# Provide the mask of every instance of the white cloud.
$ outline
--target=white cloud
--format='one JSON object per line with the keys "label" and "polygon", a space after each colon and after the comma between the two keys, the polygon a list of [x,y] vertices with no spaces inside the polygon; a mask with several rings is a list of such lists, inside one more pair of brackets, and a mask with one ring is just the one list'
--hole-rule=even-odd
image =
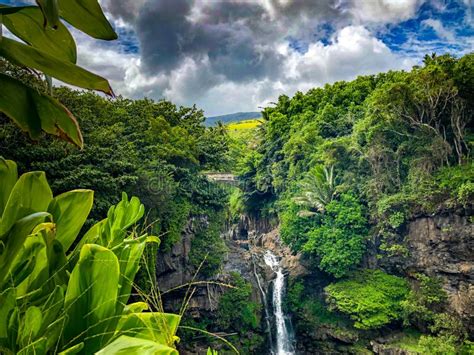
{"label": "white cloud", "polygon": [[[418,41],[416,32],[405,41],[412,44],[412,49],[398,43],[401,52],[395,52],[375,34],[388,33],[394,24],[416,17],[421,5],[428,1],[433,8],[440,9],[444,0],[323,0],[316,2],[305,0],[195,0],[191,2],[184,0],[162,0],[161,6],[170,5],[164,9],[153,0],[126,0],[119,2],[102,0],[115,25],[132,36],[136,33],[135,41],[140,41],[140,53],[127,53],[125,44],[105,44],[83,36],[79,38],[79,63],[110,79],[115,91],[119,94],[135,98],[146,96],[156,99],[166,98],[180,105],[197,105],[210,115],[241,111],[253,111],[276,100],[279,94],[293,95],[297,91],[306,91],[311,88],[340,80],[351,80],[359,75],[372,74],[393,69],[408,69],[422,59],[423,41]],[[423,22],[424,26],[432,27],[441,39],[452,45],[456,35],[435,18]],[[168,10],[174,19],[168,25],[157,20],[155,14],[161,15]],[[304,52],[292,49],[289,44],[296,38],[305,48]],[[181,10],[183,17],[175,14],[172,9]],[[439,44],[432,43],[430,49]]]}
{"label": "white cloud", "polygon": [[[120,40],[112,42],[97,41],[73,29],[73,33],[78,43],[79,64],[109,79],[116,93],[132,98],[149,97],[156,99],[166,98],[180,105],[196,104],[211,115],[240,111],[255,110],[277,99],[280,94],[292,94],[339,80],[351,80],[359,75],[376,73],[392,69],[407,69],[419,62],[425,53],[455,51],[458,55],[473,50],[474,39],[459,36],[434,17],[422,22],[422,26],[432,28],[439,38],[432,41],[420,40],[418,33],[405,31],[407,38],[404,43],[394,42],[399,51],[395,52],[376,35],[386,37],[396,24],[416,17],[422,5],[426,3],[438,12],[447,8],[445,0],[192,0],[99,0],[104,7],[106,14],[120,34]],[[290,45],[296,42],[304,51],[293,50]],[[471,0],[463,0],[468,7]]]}
{"label": "white cloud", "polygon": [[306,91],[311,88],[340,80],[351,80],[358,75],[371,74],[392,69],[407,69],[416,62],[404,59],[391,52],[389,48],[363,26],[347,26],[338,31],[327,45],[320,42],[310,44],[307,51],[303,53],[291,49],[285,40],[275,44],[273,50],[283,58],[282,65],[276,76],[239,83],[226,80],[223,76],[213,73],[206,57],[198,61],[190,58],[186,59],[178,68],[168,73],[145,74],[139,55],[121,52],[118,48],[104,48],[100,42],[81,36],[78,51],[80,64],[110,79],[112,85],[116,93],[135,98],[146,96],[159,99],[164,97],[180,105],[191,105],[195,103],[209,115],[213,115],[241,111],[253,111],[276,100],[280,94],[292,95],[297,91]]}
{"label": "white cloud", "polygon": [[[278,95],[283,94],[291,95],[298,91],[306,91],[311,88],[340,80],[351,80],[358,75],[375,73],[392,69],[409,69],[416,61],[409,59],[404,59],[396,55],[381,41],[373,36],[368,30],[361,26],[347,26],[337,33],[330,44],[325,45],[321,42],[311,44],[306,53],[301,53],[291,49],[287,45],[281,44],[274,49],[284,56],[284,64],[280,72],[279,76],[240,84],[231,82],[222,82],[209,88],[202,88],[198,97],[194,96],[194,101],[211,115],[235,111],[255,110],[260,106],[264,106],[277,99]],[[193,87],[199,86],[199,82],[185,81]],[[199,67],[195,67],[196,71],[200,71]],[[177,75],[174,79],[181,79]],[[166,95],[171,99],[174,97]]]}
{"label": "white cloud", "polygon": [[453,41],[455,40],[455,36],[454,32],[451,31],[444,27],[444,26],[441,21],[434,19],[427,19],[423,21],[422,20],[422,25],[426,27],[429,27],[433,29],[439,38],[448,40],[449,41]]}
{"label": "white cloud", "polygon": [[356,19],[357,19],[362,23],[368,22],[379,23],[396,23],[407,20],[413,17],[418,9],[425,0],[352,0],[352,5],[350,11]]}
{"label": "white cloud", "polygon": [[410,64],[403,61],[392,53],[388,47],[380,40],[376,38],[365,28],[361,26],[347,26],[339,31],[333,38],[332,43],[328,45],[318,42],[310,45],[307,52],[301,56],[298,52],[293,52],[289,57],[288,65],[289,67],[289,72],[299,80],[303,79],[314,83],[322,84],[326,82],[333,82],[337,80],[345,80],[353,78],[357,75],[362,74],[370,74],[375,73],[393,68],[405,68]]}

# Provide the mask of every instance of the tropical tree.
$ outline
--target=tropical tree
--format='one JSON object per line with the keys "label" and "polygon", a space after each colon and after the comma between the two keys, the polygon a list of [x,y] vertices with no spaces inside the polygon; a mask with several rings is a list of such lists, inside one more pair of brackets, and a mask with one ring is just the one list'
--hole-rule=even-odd
{"label": "tropical tree", "polygon": [[324,211],[326,205],[332,201],[336,193],[336,176],[334,172],[334,166],[327,167],[322,165],[317,165],[308,172],[299,184],[300,191],[299,195],[294,198],[294,202],[307,208],[307,210],[301,212],[306,215],[315,213],[315,211],[321,212]]}

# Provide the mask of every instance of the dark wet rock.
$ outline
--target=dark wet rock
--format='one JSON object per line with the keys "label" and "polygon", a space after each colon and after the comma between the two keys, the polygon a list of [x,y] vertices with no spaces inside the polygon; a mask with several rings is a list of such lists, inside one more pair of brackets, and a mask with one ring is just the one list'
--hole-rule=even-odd
{"label": "dark wet rock", "polygon": [[456,214],[447,214],[447,215],[418,218],[409,223],[405,241],[409,254],[404,266],[405,273],[409,276],[415,273],[424,273],[430,276],[440,277],[443,281],[443,286],[449,297],[448,304],[448,309],[458,315],[472,333],[474,332],[474,225],[469,221],[469,217]]}

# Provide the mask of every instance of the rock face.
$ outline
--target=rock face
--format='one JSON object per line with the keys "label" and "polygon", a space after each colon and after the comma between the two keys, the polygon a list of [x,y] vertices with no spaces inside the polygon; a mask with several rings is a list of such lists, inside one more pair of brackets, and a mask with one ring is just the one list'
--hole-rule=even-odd
{"label": "rock face", "polygon": [[[165,309],[175,311],[179,309],[185,297],[188,287],[180,287],[192,281],[196,270],[190,267],[189,258],[192,239],[196,232],[194,228],[196,220],[191,218],[183,231],[181,240],[176,243],[168,253],[161,253],[157,259],[156,270],[157,281],[161,292],[164,293],[163,300]],[[188,308],[189,312],[195,317],[199,317],[200,312],[206,312],[215,310],[218,302],[218,296],[222,291],[221,286],[211,284],[198,287],[189,303]],[[176,291],[169,292],[172,289],[176,289]]]}
{"label": "rock face", "polygon": [[474,225],[469,221],[469,217],[453,214],[418,218],[409,223],[405,241],[409,251],[409,257],[404,266],[405,272],[409,275],[415,273],[422,272],[430,276],[442,277],[445,290],[449,297],[449,308],[459,316],[468,327],[471,333],[474,332]]}

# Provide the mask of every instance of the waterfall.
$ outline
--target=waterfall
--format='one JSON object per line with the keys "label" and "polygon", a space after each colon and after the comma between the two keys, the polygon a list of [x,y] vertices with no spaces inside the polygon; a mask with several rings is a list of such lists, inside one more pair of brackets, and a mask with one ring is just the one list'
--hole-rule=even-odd
{"label": "waterfall", "polygon": [[288,329],[282,307],[283,296],[285,285],[285,277],[281,266],[278,259],[271,251],[267,251],[264,256],[265,263],[276,273],[276,277],[274,281],[273,297],[272,298],[276,329],[276,348],[271,352],[275,355],[291,355],[295,354],[293,347],[291,334]]}

